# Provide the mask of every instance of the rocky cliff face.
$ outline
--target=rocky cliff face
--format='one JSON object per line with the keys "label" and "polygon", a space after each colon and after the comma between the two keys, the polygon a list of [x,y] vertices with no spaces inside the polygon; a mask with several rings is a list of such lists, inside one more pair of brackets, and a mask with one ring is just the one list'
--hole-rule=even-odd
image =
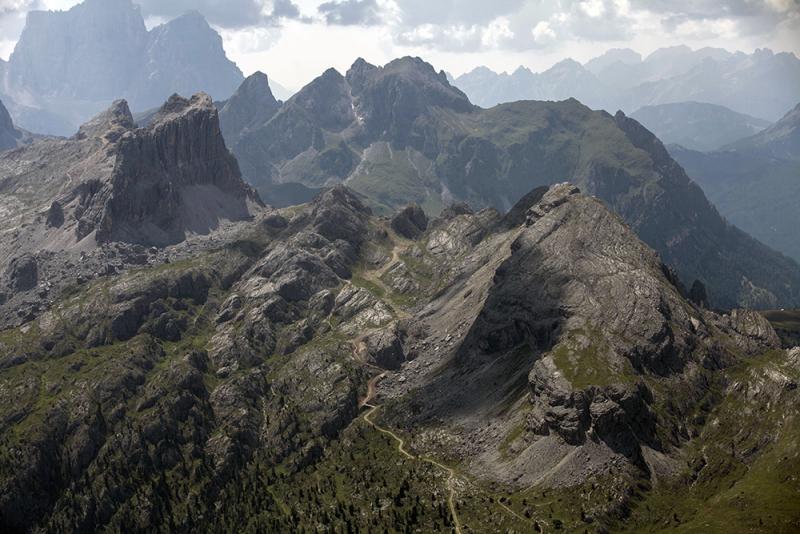
{"label": "rocky cliff face", "polygon": [[137,73],[137,78],[121,94],[126,95],[133,109],[146,110],[160,105],[169,94],[191,95],[201,90],[221,100],[232,94],[242,82],[243,76],[235,63],[227,59],[220,35],[210,27],[201,14],[196,11],[189,11],[183,15],[165,24],[157,26],[149,32],[143,60],[143,66]]}
{"label": "rocky cliff face", "polygon": [[18,128],[14,125],[11,117],[8,111],[5,107],[2,101],[0,101],[0,152],[24,145],[30,144],[36,141],[47,139],[49,136],[43,135],[33,134],[25,130]]}
{"label": "rocky cliff face", "polygon": [[16,119],[20,126],[42,133],[64,135],[73,133],[76,127],[110,105],[115,100],[125,97],[134,109],[145,110],[159,105],[173,93],[188,95],[204,90],[221,99],[228,97],[242,81],[243,76],[236,66],[225,57],[220,37],[197,12],[192,12],[147,32],[139,7],[128,0],[87,0],[66,11],[31,11],[24,30],[8,62],[7,88],[9,95],[20,103],[60,116],[74,127],[70,132],[64,132],[62,126],[54,123],[51,130],[42,130],[44,118],[22,114]]}
{"label": "rocky cliff face", "polygon": [[11,118],[7,110],[0,100],[0,152],[17,147],[17,132],[14,126]]}
{"label": "rocky cliff face", "polygon": [[[0,266],[27,252],[40,253],[39,268],[45,274],[39,283],[56,285],[51,290],[57,291],[75,281],[73,274],[59,271],[58,263],[81,252],[87,252],[112,241],[136,244],[143,248],[133,256],[141,255],[145,246],[161,246],[181,242],[189,235],[207,235],[231,221],[247,219],[264,206],[259,197],[243,182],[235,159],[226,148],[220,131],[217,112],[208,95],[201,93],[188,100],[175,95],[163,106],[147,128],[137,128],[126,102],[118,101],[110,108],[82,126],[76,135],[67,140],[47,140],[0,156],[5,237],[0,244],[4,259]],[[36,292],[12,292],[12,299],[33,299],[25,308],[40,308],[39,299],[52,299],[50,289]],[[25,319],[27,312],[9,320],[13,322]],[[100,266],[103,272],[115,267]]]}
{"label": "rocky cliff face", "polygon": [[147,42],[147,32],[138,7],[126,0],[88,0],[64,12],[32,11],[28,16],[25,29],[9,60],[8,71],[8,84],[13,89],[43,96],[62,93],[66,87],[75,99],[98,102],[120,98],[130,86],[136,73],[141,67],[141,56]]}

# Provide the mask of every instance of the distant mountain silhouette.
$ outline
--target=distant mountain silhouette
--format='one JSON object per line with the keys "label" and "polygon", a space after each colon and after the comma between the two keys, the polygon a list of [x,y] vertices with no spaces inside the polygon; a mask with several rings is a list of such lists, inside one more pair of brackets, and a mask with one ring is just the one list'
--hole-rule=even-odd
{"label": "distant mountain silhouette", "polygon": [[619,109],[629,114],[642,107],[690,101],[721,105],[737,112],[773,122],[777,120],[800,99],[800,60],[791,53],[774,53],[768,49],[757,49],[751,56],[741,52],[731,53],[722,49],[706,48],[695,51],[684,45],[657,50],[644,59],[631,49],[614,49],[582,65],[570,60],[565,60],[545,72],[536,74],[521,66],[512,74],[498,74],[485,67],[480,67],[455,79],[455,85],[464,90],[473,102],[484,107],[520,100],[561,100],[573,97],[594,109],[605,109],[612,113]]}
{"label": "distant mountain silhouette", "polygon": [[723,216],[761,241],[799,261],[800,257],[800,207],[797,202],[800,193],[800,104],[772,126],[755,135],[722,147],[716,151],[705,153],[689,150],[677,145],[668,146],[670,153],[686,170],[689,176],[701,186]]}
{"label": "distant mountain silhouette", "polygon": [[676,143],[693,150],[708,151],[753,135],[771,125],[769,121],[738,113],[719,105],[694,102],[677,103],[643,107],[630,115],[651,131],[665,144]]}
{"label": "distant mountain silhouette", "polygon": [[[221,38],[197,11],[191,11],[148,32],[138,6],[130,0],[86,0],[67,11],[30,11],[22,35],[8,61],[4,83],[6,93],[15,103],[8,106],[20,127],[43,133],[70,135],[84,122],[106,108],[116,99],[127,98],[132,109],[139,111],[157,107],[173,93],[189,95],[202,90],[224,100],[233,93],[244,78],[240,70],[226,57]],[[50,120],[52,115],[62,117],[63,121]],[[37,115],[32,109],[41,110]]]}

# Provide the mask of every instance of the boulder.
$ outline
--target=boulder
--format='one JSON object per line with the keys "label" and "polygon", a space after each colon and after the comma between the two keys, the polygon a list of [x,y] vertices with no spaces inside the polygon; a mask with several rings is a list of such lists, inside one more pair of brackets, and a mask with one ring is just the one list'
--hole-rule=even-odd
{"label": "boulder", "polygon": [[393,216],[390,223],[391,228],[399,235],[408,239],[416,239],[424,233],[428,225],[427,217],[422,209],[419,205],[413,204],[404,207],[397,211]]}

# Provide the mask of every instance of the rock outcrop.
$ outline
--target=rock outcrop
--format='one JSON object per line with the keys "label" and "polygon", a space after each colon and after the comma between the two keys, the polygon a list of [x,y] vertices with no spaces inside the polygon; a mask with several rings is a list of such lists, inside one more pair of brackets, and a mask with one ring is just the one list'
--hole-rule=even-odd
{"label": "rock outcrop", "polygon": [[[581,196],[577,188],[565,182],[531,194],[505,217],[495,217],[489,231],[455,249],[440,246],[439,232],[464,235],[453,222],[476,220],[479,214],[458,216],[448,224],[437,223],[424,237],[429,252],[453,267],[452,285],[420,310],[402,349],[419,357],[403,366],[405,382],[395,382],[385,387],[395,397],[414,390],[414,401],[397,411],[398,417],[411,418],[413,425],[431,418],[453,418],[459,454],[476,470],[491,478],[528,484],[572,485],[602,473],[610,464],[648,474],[665,469],[670,450],[698,433],[701,419],[686,414],[708,393],[703,381],[763,353],[781,347],[775,332],[757,312],[741,309],[721,317],[687,299],[683,285],[656,252],[639,240],[630,227],[598,200]],[[448,370],[427,379],[415,375],[432,353],[453,361]],[[516,414],[500,422],[494,414],[508,410]],[[513,442],[514,455],[493,453],[506,447]],[[679,402],[664,391],[681,391]],[[520,227],[510,225],[525,213]],[[516,438],[523,424],[525,438]]]}
{"label": "rock outcrop", "polygon": [[[235,220],[249,216],[252,206],[260,203],[258,196],[242,181],[236,161],[226,148],[219,127],[217,112],[208,94],[199,93],[190,100],[174,94],[144,129],[134,130],[120,137],[117,147],[117,161],[111,177],[109,199],[102,208],[100,218],[89,219],[81,232],[86,235],[97,227],[98,243],[118,238],[138,240],[146,244],[165,244],[182,240],[185,232],[206,233],[217,225],[220,218]],[[87,216],[97,209],[93,197],[87,201]],[[101,190],[98,198],[102,200],[104,196]]]}
{"label": "rock outcrop", "polygon": [[[8,276],[12,297],[6,297],[8,309],[16,304],[20,313],[0,313],[0,324],[11,325],[29,320],[42,312],[42,306],[76,281],[81,284],[97,275],[109,276],[129,265],[143,265],[154,259],[159,247],[184,241],[189,236],[211,236],[223,227],[253,218],[265,205],[242,179],[235,159],[227,149],[219,129],[218,114],[208,95],[200,93],[189,100],[175,95],[159,110],[147,128],[137,128],[126,102],[122,99],[81,127],[72,138],[45,140],[0,154],[0,210],[5,238],[0,241],[0,269],[8,274],[11,260],[31,254],[39,265],[41,287],[34,293]],[[278,227],[286,221],[274,213],[264,224]],[[138,247],[120,255],[122,243]],[[102,249],[90,261],[86,254]],[[103,247],[116,242],[114,249]]]}
{"label": "rock outcrop", "polygon": [[419,205],[409,205],[398,210],[392,217],[390,224],[391,228],[398,234],[408,239],[416,239],[422,235],[427,228],[428,224],[427,216]]}
{"label": "rock outcrop", "polygon": [[9,113],[1,100],[0,102],[0,152],[48,138],[49,136],[33,134],[25,130],[19,128],[15,126]]}

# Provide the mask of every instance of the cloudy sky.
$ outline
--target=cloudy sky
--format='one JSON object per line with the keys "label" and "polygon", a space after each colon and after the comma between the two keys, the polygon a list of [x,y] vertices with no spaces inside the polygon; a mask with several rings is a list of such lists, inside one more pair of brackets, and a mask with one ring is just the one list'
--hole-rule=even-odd
{"label": "cloudy sky", "polygon": [[[800,0],[384,0],[138,0],[148,29],[192,9],[199,10],[223,37],[227,54],[247,75],[259,69],[289,89],[298,89],[331,66],[343,73],[358,56],[378,65],[404,55],[419,56],[456,76],[483,64],[498,71],[513,71],[521,64],[538,73],[569,56],[583,63],[611,48],[632,48],[644,56],[660,47],[686,44],[694,49],[711,46],[752,53],[755,48],[770,47],[776,52],[789,51],[800,57]],[[7,59],[23,28],[26,14],[31,9],[68,9],[79,0],[0,0],[0,58]]]}

